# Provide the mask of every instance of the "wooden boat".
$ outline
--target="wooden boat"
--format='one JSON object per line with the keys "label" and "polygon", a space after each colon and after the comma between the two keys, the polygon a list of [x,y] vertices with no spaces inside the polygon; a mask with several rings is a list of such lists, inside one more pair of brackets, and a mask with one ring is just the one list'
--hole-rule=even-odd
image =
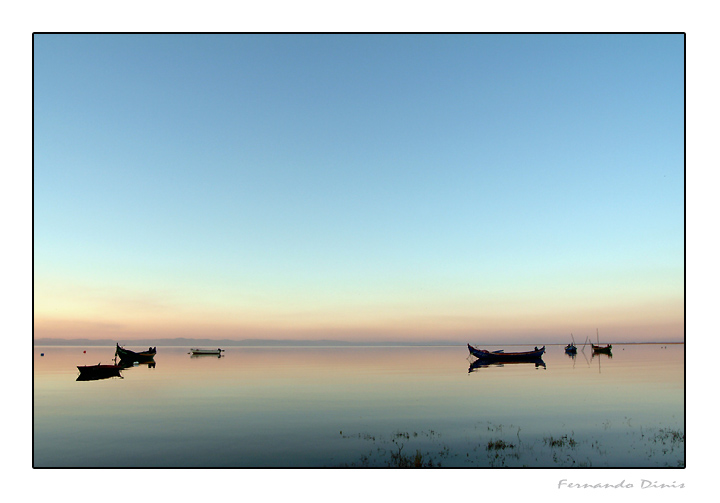
{"label": "wooden boat", "polygon": [[545,346],[539,349],[536,347],[534,351],[520,352],[504,352],[503,350],[499,350],[492,352],[485,350],[481,350],[467,344],[470,354],[474,356],[480,360],[496,362],[503,362],[520,361],[531,362],[540,359],[545,351]]}
{"label": "wooden boat", "polygon": [[152,361],[156,353],[156,348],[149,348],[148,351],[136,352],[120,347],[118,343],[116,343],[116,354],[121,360],[133,362],[139,362],[139,363]]}
{"label": "wooden boat", "polygon": [[599,330],[596,329],[596,336],[598,340],[598,345],[596,345],[591,342],[591,345],[593,353],[598,353],[611,354],[612,345],[609,344],[605,346],[600,346],[599,343]]}
{"label": "wooden boat", "polygon": [[574,337],[571,333],[572,342],[565,347],[565,352],[568,354],[576,354],[577,352],[577,348],[575,344]]}
{"label": "wooden boat", "polygon": [[611,354],[612,345],[602,346],[596,345],[592,343],[591,344],[591,345],[593,353],[596,353]]}
{"label": "wooden boat", "polygon": [[120,371],[123,368],[119,365],[105,365],[97,364],[99,365],[83,366],[77,366],[80,373],[78,380],[91,380],[102,379],[115,376],[121,378]]}
{"label": "wooden boat", "polygon": [[219,348],[217,349],[201,349],[197,348],[193,349],[190,350],[193,355],[220,355],[224,350]]}

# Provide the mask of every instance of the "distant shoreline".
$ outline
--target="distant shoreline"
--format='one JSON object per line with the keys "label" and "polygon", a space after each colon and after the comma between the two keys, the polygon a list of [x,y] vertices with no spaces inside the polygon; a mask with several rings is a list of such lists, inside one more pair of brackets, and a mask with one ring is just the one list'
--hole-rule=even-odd
{"label": "distant shoreline", "polygon": [[[383,342],[358,342],[335,340],[265,340],[255,339],[233,340],[197,339],[142,339],[125,341],[77,339],[61,339],[41,338],[33,341],[33,346],[115,346],[116,342],[123,346],[133,347],[137,346],[184,347],[190,346],[233,347],[372,347],[392,347],[465,346],[467,342],[429,341],[423,342],[415,341],[401,342],[397,341]],[[508,347],[541,345],[550,346],[566,346],[567,342],[557,343],[506,343],[502,342],[486,343],[476,343],[484,347],[492,347],[499,346]],[[683,345],[685,341],[679,342],[607,342],[603,341],[603,345],[607,344],[618,345]],[[467,341],[474,345],[474,341]]]}

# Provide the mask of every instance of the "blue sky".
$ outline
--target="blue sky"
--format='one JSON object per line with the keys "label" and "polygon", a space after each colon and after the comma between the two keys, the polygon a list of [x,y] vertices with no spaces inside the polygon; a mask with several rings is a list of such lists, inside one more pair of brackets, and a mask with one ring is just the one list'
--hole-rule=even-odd
{"label": "blue sky", "polygon": [[34,312],[36,337],[81,335],[100,337],[194,336],[422,340],[548,340],[599,331],[616,340],[683,340],[684,334],[684,43],[683,35],[34,35]]}

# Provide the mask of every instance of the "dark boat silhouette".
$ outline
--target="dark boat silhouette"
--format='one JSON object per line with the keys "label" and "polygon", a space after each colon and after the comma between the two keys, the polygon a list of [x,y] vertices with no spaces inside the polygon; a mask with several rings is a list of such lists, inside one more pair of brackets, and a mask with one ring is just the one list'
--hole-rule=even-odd
{"label": "dark boat silhouette", "polygon": [[504,352],[504,350],[499,350],[492,352],[485,350],[481,350],[467,344],[470,354],[480,360],[492,362],[530,362],[541,358],[545,351],[545,346],[539,349],[536,347],[533,351],[521,352]]}
{"label": "dark boat silhouette", "polygon": [[572,334],[571,333],[572,342],[565,347],[565,352],[570,355],[573,355],[577,353],[577,347],[575,344],[574,338]]}
{"label": "dark boat silhouette", "polygon": [[481,368],[486,368],[490,366],[502,366],[505,364],[511,364],[530,363],[534,364],[536,368],[541,367],[546,368],[546,364],[541,358],[545,351],[545,346],[539,349],[536,347],[533,351],[521,352],[504,352],[504,350],[490,351],[478,349],[468,344],[468,349],[471,355],[477,359],[470,364],[469,373]]}
{"label": "dark boat silhouette", "polygon": [[603,354],[612,355],[612,345],[602,346],[597,346],[591,343],[592,350],[594,354],[598,354],[599,353]]}
{"label": "dark boat silhouette", "polygon": [[77,366],[80,374],[76,380],[79,381],[83,381],[105,379],[112,377],[122,377],[120,371],[123,367],[115,364],[107,365],[97,364],[99,365],[83,366]]}
{"label": "dark boat silhouette", "polygon": [[220,348],[216,349],[209,349],[191,348],[190,350],[192,355],[197,356],[219,356],[226,350]]}
{"label": "dark boat silhouette", "polygon": [[606,354],[612,356],[611,349],[612,351],[612,345],[609,344],[605,346],[600,346],[599,339],[599,330],[596,329],[596,336],[598,340],[598,345],[596,345],[591,342],[591,347],[594,355],[595,354],[599,353]]}
{"label": "dark boat silhouette", "polygon": [[120,346],[116,342],[116,354],[122,361],[129,362],[148,363],[153,360],[156,354],[156,348],[149,348],[148,351],[139,352],[135,352],[124,348]]}

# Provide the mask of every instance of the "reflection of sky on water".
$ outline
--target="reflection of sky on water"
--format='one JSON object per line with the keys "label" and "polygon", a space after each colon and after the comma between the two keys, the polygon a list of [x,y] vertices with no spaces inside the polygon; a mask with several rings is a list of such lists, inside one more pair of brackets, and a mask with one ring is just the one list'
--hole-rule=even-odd
{"label": "reflection of sky on water", "polygon": [[463,449],[488,433],[488,424],[504,427],[504,432],[529,440],[566,434],[600,439],[608,452],[600,461],[624,465],[643,462],[627,452],[627,438],[639,428],[675,428],[683,430],[684,378],[683,345],[615,346],[612,358],[580,352],[575,359],[568,358],[561,346],[550,346],[543,358],[547,368],[526,364],[491,366],[468,374],[467,350],[461,347],[352,348],[227,348],[223,358],[191,358],[186,348],[158,348],[155,368],[140,366],[122,370],[122,377],[89,382],[76,382],[77,365],[111,363],[113,348],[44,347],[35,349],[34,406],[35,464],[41,466],[332,466],[352,463],[372,445],[343,437],[356,434],[380,437],[396,431],[438,432],[450,448]]}

